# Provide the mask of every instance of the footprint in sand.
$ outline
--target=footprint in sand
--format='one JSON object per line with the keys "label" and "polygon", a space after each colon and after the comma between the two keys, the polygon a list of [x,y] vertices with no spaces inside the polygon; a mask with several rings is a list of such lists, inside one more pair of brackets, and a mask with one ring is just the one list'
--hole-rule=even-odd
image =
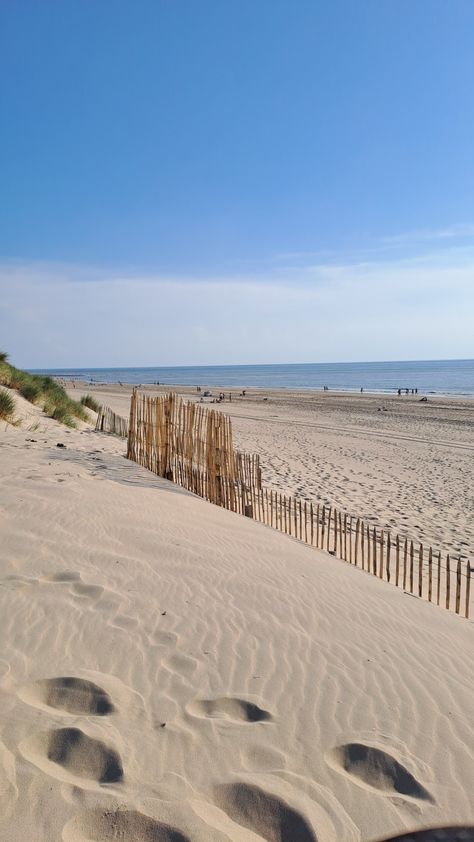
{"label": "footprint in sand", "polygon": [[63,676],[53,678],[41,679],[25,687],[20,691],[19,695],[26,703],[34,705],[43,705],[66,713],[78,715],[107,716],[114,711],[114,706],[107,692],[97,685],[90,681],[75,677]]}
{"label": "footprint in sand", "polygon": [[460,826],[456,827],[450,827],[426,829],[420,830],[383,840],[380,842],[474,842],[474,826]]}
{"label": "footprint in sand", "polygon": [[65,570],[54,574],[46,580],[53,583],[63,583],[80,582],[81,580],[80,574],[73,571],[69,571]]}
{"label": "footprint in sand", "polygon": [[242,699],[229,697],[224,697],[220,698],[207,700],[195,700],[188,705],[188,710],[192,715],[203,718],[222,718],[232,720],[236,722],[253,723],[267,721],[271,721],[273,718],[271,714],[254,703]]}
{"label": "footprint in sand", "polygon": [[299,812],[288,805],[284,800],[273,794],[268,793],[255,784],[235,783],[217,785],[214,789],[215,802],[233,821],[250,830],[269,842],[317,842],[317,837],[303,816]]}
{"label": "footprint in sand", "polygon": [[287,764],[287,758],[283,753],[272,747],[257,745],[251,745],[242,748],[240,754],[243,766],[250,771],[260,772],[263,770],[271,771],[285,769]]}
{"label": "footprint in sand", "polygon": [[171,655],[163,661],[163,665],[172,672],[186,679],[191,677],[197,669],[198,663],[194,657],[186,655],[187,654],[177,652]]}
{"label": "footprint in sand", "polygon": [[13,574],[5,577],[1,581],[0,579],[0,584],[17,588],[18,587],[24,587],[38,584],[38,579],[32,577],[24,576],[19,574],[17,575]]}
{"label": "footprint in sand", "polygon": [[369,745],[358,743],[346,743],[332,750],[327,756],[327,763],[338,771],[346,774],[360,785],[365,786],[391,796],[395,793],[434,803],[432,796],[403,765],[387,752]]}
{"label": "footprint in sand", "polygon": [[67,842],[115,842],[115,840],[129,840],[135,842],[190,842],[189,837],[184,835],[174,827],[160,822],[137,811],[122,809],[95,809],[80,814],[67,823],[63,830],[63,839]]}
{"label": "footprint in sand", "polygon": [[47,773],[61,780],[82,779],[101,784],[119,783],[124,776],[120,756],[114,749],[107,746],[101,741],[90,737],[78,728],[61,728],[38,734],[22,743],[19,748],[25,758]]}
{"label": "footprint in sand", "polygon": [[111,624],[111,625],[117,628],[121,629],[125,631],[129,631],[136,628],[139,624],[137,619],[128,615],[122,614],[117,614]]}
{"label": "footprint in sand", "polygon": [[102,586],[90,584],[87,584],[83,582],[75,582],[71,587],[71,593],[76,596],[82,598],[93,599],[99,599],[104,592],[104,588]]}
{"label": "footprint in sand", "polygon": [[[113,591],[100,585],[91,584],[83,581],[81,574],[74,571],[65,570],[52,575],[41,580],[46,583],[69,585],[68,591],[73,598],[78,600],[79,604],[89,602],[91,606],[105,614],[112,625],[118,625],[113,621],[113,616],[117,614],[124,605],[124,599]],[[129,624],[126,629],[133,627],[133,618],[126,617],[125,624],[129,619]]]}
{"label": "footprint in sand", "polygon": [[177,646],[179,641],[178,635],[173,632],[162,631],[160,630],[155,630],[149,637],[151,645],[162,646]]}

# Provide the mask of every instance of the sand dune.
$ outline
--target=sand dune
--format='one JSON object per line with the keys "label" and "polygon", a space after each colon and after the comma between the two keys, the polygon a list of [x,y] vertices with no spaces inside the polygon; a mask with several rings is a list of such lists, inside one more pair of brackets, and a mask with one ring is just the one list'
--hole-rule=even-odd
{"label": "sand dune", "polygon": [[[473,625],[261,525],[215,507],[125,461],[123,441],[87,430],[70,431],[41,417],[36,431],[8,428],[0,433],[0,560],[0,778],[0,839],[77,842],[259,842],[373,842],[386,839],[472,842],[474,821]],[[411,831],[444,826],[459,829],[413,837]]]}

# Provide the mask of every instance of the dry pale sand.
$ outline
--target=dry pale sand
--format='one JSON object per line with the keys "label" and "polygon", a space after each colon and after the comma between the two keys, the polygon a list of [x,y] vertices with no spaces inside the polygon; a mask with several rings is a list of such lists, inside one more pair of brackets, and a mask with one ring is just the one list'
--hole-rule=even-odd
{"label": "dry pale sand", "polygon": [[[265,527],[207,503],[124,460],[124,442],[86,428],[72,432],[38,415],[19,428],[0,428],[0,634],[0,840],[16,842],[164,842],[334,842],[385,839],[408,830],[437,825],[474,824],[474,672],[472,623],[410,596],[373,577]],[[271,408],[243,403],[232,408],[243,416],[236,424],[238,442],[250,447],[252,435],[264,452],[279,426],[267,418]],[[282,466],[279,478],[291,486],[298,471],[310,478],[314,470]],[[292,467],[297,449],[288,431],[289,448],[273,450]],[[343,459],[332,458],[342,486]],[[282,415],[287,409],[275,402],[270,411]],[[368,432],[359,438],[370,453]],[[321,472],[324,454],[314,454]],[[276,461],[267,469],[278,474]]]}
{"label": "dry pale sand", "polygon": [[[261,454],[264,481],[268,486],[285,494],[298,495],[310,501],[331,505],[376,526],[440,550],[474,559],[474,488],[472,467],[474,455],[474,400],[466,400],[429,397],[426,403],[420,401],[420,396],[385,397],[366,394],[271,392],[248,391],[244,400],[234,391],[232,403],[227,401],[218,407],[233,417],[234,441],[239,449]],[[87,387],[79,383],[71,395],[89,391],[120,414],[128,415],[130,388],[116,385]],[[180,393],[195,398],[197,392],[180,388]],[[147,387],[147,393],[157,394],[159,390]]]}

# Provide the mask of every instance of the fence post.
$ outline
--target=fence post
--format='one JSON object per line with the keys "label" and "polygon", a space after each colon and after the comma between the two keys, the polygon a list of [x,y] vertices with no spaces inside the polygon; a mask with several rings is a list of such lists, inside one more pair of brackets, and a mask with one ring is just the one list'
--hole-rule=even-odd
{"label": "fence post", "polygon": [[423,544],[420,543],[419,552],[419,559],[418,582],[418,595],[421,599],[423,590]]}
{"label": "fence post", "polygon": [[428,582],[428,601],[431,602],[432,600],[432,550],[431,545],[429,549],[428,564],[429,579]]}
{"label": "fence post", "polygon": [[450,557],[447,553],[446,568],[446,609],[449,609],[450,605]]}
{"label": "fence post", "polygon": [[465,617],[469,619],[470,605],[470,587],[471,569],[470,562],[471,561],[467,560],[466,577],[466,583],[465,606]]}
{"label": "fence post", "polygon": [[373,574],[377,576],[377,539],[376,528],[374,525],[373,530]]}
{"label": "fence post", "polygon": [[459,614],[460,610],[461,582],[461,560],[459,557],[458,559],[456,575],[456,589],[455,606],[455,610],[456,614]]}
{"label": "fence post", "polygon": [[440,605],[440,594],[441,572],[441,551],[438,551],[437,566],[437,605]]}

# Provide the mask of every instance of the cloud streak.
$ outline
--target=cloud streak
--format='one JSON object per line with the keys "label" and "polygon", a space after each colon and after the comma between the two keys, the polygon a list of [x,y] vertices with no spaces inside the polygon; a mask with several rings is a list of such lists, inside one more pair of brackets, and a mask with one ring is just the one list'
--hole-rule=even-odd
{"label": "cloud streak", "polygon": [[396,261],[363,261],[351,263],[319,263],[280,271],[215,277],[169,277],[153,273],[112,271],[94,267],[14,263],[0,264],[0,344],[18,365],[39,367],[173,365],[332,361],[472,357],[472,314],[474,310],[474,248]]}

